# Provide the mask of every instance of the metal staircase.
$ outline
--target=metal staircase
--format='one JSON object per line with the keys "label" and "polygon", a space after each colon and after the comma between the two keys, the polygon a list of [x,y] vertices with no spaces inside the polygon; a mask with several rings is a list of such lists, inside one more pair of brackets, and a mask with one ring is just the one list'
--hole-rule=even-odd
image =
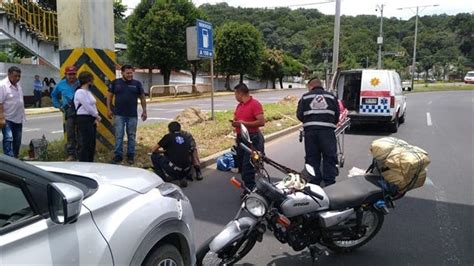
{"label": "metal staircase", "polygon": [[50,65],[58,69],[60,65],[58,46],[58,38],[57,15],[56,11],[48,10],[33,2],[22,0],[0,0],[0,31],[43,60]]}

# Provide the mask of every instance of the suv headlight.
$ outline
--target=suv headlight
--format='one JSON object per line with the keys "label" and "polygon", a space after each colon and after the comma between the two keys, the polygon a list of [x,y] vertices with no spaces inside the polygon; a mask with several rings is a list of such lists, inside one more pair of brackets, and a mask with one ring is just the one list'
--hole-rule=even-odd
{"label": "suv headlight", "polygon": [[251,214],[256,217],[261,217],[265,215],[267,210],[267,203],[265,199],[257,195],[253,195],[246,196],[245,203],[245,209]]}
{"label": "suv headlight", "polygon": [[178,186],[171,183],[168,183],[164,182],[156,187],[160,192],[161,195],[165,197],[169,197],[173,198],[177,200],[182,200],[189,201],[182,191]]}

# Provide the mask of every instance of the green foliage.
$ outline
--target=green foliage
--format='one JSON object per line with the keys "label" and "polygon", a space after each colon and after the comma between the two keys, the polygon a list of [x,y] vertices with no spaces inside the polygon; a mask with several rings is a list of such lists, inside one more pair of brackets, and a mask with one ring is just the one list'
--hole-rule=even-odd
{"label": "green foliage", "polygon": [[[329,65],[332,60],[332,52],[334,16],[324,15],[316,9],[297,9],[293,10],[286,8],[266,9],[231,7],[224,3],[212,5],[206,3],[200,7],[208,16],[210,21],[216,26],[221,26],[230,19],[238,23],[252,23],[261,33],[268,49],[279,49],[292,56],[309,68],[309,72],[324,72],[324,62],[327,58]],[[474,15],[469,13],[462,13],[455,16],[441,15],[425,16],[419,17],[418,32],[418,38],[419,64],[423,72],[427,69],[432,70],[436,65],[447,69],[447,65],[458,65],[459,57],[465,58],[468,66],[474,64]],[[378,47],[376,40],[378,35],[380,22],[379,17],[371,15],[361,15],[356,17],[346,16],[341,17],[341,25],[339,63],[343,69],[365,67],[376,68]],[[399,53],[398,55],[385,55],[384,60],[390,68],[395,68],[405,73],[410,65],[413,52],[413,46],[415,23],[414,17],[407,21],[393,18],[384,18],[384,40],[383,51]]]}
{"label": "green foliage", "polygon": [[163,0],[158,0],[153,2],[148,0],[142,0],[128,20],[127,41],[128,39],[128,56],[131,61],[141,67],[150,68],[159,68],[164,76],[164,84],[169,84],[171,70],[178,69],[187,68],[186,47],[186,27],[194,25],[197,18],[204,19],[204,16],[190,1],[182,0],[171,1]]}
{"label": "green foliage", "polygon": [[13,57],[18,58],[22,58],[33,57],[34,55],[26,49],[17,43],[12,43],[10,47],[10,53]]}
{"label": "green foliage", "polygon": [[113,5],[114,18],[117,19],[124,19],[125,17],[125,13],[127,9],[127,6],[122,3],[122,0],[114,0]]}
{"label": "green foliage", "polygon": [[275,80],[280,77],[284,75],[284,70],[283,66],[284,62],[284,56],[283,51],[275,49],[266,49],[264,52],[263,58],[261,66],[261,79],[268,80],[272,81],[272,88],[274,89],[276,88],[275,84]]}
{"label": "green foliage", "polygon": [[4,63],[10,62],[10,58],[8,54],[8,53],[2,51],[1,53],[0,51],[0,62],[6,62]]}
{"label": "green foliage", "polygon": [[217,66],[220,72],[226,73],[227,75],[240,74],[242,79],[243,74],[247,74],[255,75],[258,74],[260,62],[262,58],[264,49],[264,43],[260,32],[253,26],[249,23],[244,23],[228,22],[217,28],[215,39],[215,51],[218,64]]}

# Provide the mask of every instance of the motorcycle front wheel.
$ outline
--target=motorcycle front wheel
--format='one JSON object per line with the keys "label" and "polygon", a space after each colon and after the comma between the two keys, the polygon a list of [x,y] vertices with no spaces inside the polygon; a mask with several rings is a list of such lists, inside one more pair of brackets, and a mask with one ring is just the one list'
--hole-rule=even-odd
{"label": "motorcycle front wheel", "polygon": [[[327,247],[332,250],[339,253],[345,253],[350,252],[366,244],[378,233],[381,228],[383,224],[384,219],[384,215],[380,212],[372,208],[363,211],[362,223],[361,225],[365,227],[365,233],[357,239],[353,240],[331,240],[325,244]],[[349,223],[354,223],[356,220],[350,220]]]}
{"label": "motorcycle front wheel", "polygon": [[[198,250],[196,256],[198,266],[209,265],[230,265],[234,264],[247,255],[254,246],[257,240],[257,236],[251,236],[242,242],[238,240],[233,243],[222,251],[217,253],[210,251],[209,245],[215,236],[213,236],[204,243]],[[231,251],[236,250],[236,253]]]}

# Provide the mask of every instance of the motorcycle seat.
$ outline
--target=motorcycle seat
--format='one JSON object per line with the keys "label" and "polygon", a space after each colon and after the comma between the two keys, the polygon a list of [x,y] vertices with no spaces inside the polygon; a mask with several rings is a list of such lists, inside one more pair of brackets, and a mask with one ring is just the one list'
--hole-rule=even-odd
{"label": "motorcycle seat", "polygon": [[372,202],[383,198],[383,191],[377,182],[382,177],[374,175],[367,175],[363,176],[355,176],[334,184],[327,187],[323,188],[328,197],[331,209],[340,209],[356,207],[366,203]]}

